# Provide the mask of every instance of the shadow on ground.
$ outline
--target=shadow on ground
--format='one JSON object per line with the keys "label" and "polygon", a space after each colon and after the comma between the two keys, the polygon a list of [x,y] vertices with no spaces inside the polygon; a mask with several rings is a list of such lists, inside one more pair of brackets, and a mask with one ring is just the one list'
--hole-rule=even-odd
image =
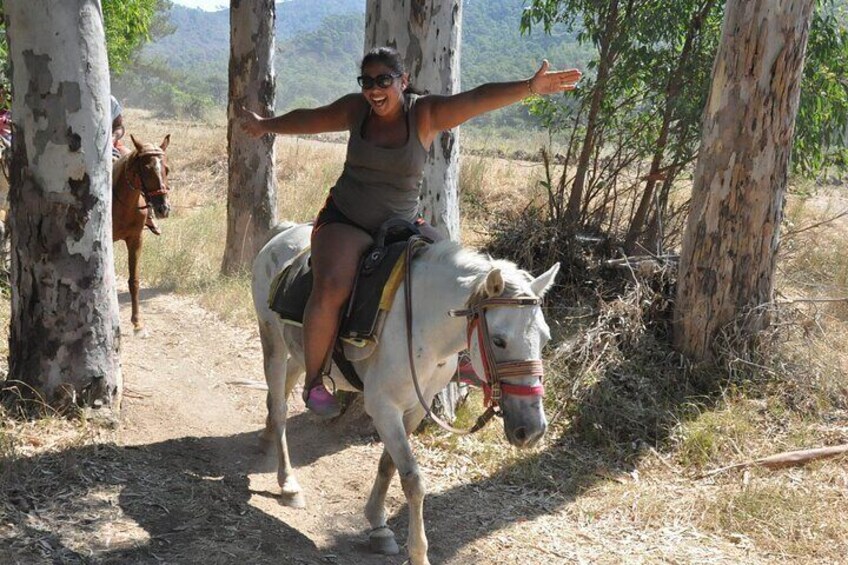
{"label": "shadow on ground", "polygon": [[[276,462],[258,452],[256,431],[223,437],[186,437],[142,446],[89,445],[3,463],[0,485],[9,485],[0,496],[0,507],[6,510],[5,524],[0,524],[0,552],[22,562],[89,563],[302,563],[404,563],[408,515],[405,504],[389,521],[402,547],[401,555],[389,558],[368,555],[365,517],[359,534],[340,533],[329,548],[319,548],[305,535],[281,519],[266,514],[249,503],[252,494],[270,496],[274,493],[251,492],[248,474],[274,471]],[[614,472],[632,468],[642,456],[638,450],[614,452],[589,440],[577,425],[544,449],[484,480],[465,483],[447,491],[428,495],[424,504],[432,563],[458,562],[461,549],[518,521],[557,513],[599,481],[606,480],[599,468]],[[319,464],[322,457],[342,449],[351,443],[372,441],[369,436],[346,437],[341,425],[316,426],[309,416],[300,413],[289,420],[290,451],[297,467]],[[585,404],[576,409],[575,422],[596,411],[595,400],[607,401],[622,390],[619,372],[602,377],[584,398]],[[654,412],[666,412],[670,419],[679,417],[680,405],[671,401]],[[545,483],[527,482],[529,468],[544,468]],[[662,441],[665,427],[658,423],[650,442]],[[376,469],[376,457],[372,468],[350,470],[372,478]],[[366,500],[350,500],[351,506],[361,513]],[[627,417],[619,425],[633,427]]]}
{"label": "shadow on ground", "polygon": [[[167,287],[156,287],[154,288],[141,288],[139,291],[139,302],[145,302],[162,295],[172,294],[173,290]],[[118,292],[118,298],[119,304],[130,304],[131,298],[128,290],[122,290]],[[123,289],[126,288],[126,281],[120,281],[118,284],[119,289]]]}

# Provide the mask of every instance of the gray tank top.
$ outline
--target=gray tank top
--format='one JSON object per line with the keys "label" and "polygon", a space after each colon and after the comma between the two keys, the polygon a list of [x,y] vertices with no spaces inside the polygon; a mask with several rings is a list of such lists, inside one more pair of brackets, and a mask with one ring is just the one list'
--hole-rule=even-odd
{"label": "gray tank top", "polygon": [[402,218],[411,222],[416,218],[418,211],[419,186],[425,161],[428,153],[421,144],[417,131],[415,116],[416,95],[407,95],[404,100],[408,135],[405,145],[395,148],[384,148],[371,144],[362,137],[363,126],[371,107],[365,101],[362,111],[352,122],[343,173],[329,193],[337,208],[352,221],[369,230],[376,230],[389,218]]}

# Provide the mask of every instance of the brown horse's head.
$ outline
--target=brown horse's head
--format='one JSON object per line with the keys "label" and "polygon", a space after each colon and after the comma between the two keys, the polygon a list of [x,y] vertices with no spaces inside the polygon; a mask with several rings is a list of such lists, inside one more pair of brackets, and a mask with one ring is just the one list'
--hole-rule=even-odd
{"label": "brown horse's head", "polygon": [[170,135],[166,135],[159,147],[153,144],[139,142],[134,136],[130,135],[135,148],[135,152],[129,155],[128,171],[132,178],[131,182],[142,194],[148,206],[152,207],[157,217],[164,218],[168,217],[170,210],[168,202],[168,194],[169,190],[168,179],[169,168],[166,161],[165,152],[170,140]]}

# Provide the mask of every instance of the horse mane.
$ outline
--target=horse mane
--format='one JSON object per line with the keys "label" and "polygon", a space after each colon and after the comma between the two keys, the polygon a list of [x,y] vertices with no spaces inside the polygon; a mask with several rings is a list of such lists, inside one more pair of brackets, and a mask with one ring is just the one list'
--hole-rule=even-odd
{"label": "horse mane", "polygon": [[485,297],[485,286],[488,273],[494,269],[500,269],[505,285],[503,297],[516,297],[520,296],[535,297],[528,284],[534,279],[531,275],[511,261],[502,259],[494,259],[479,252],[465,247],[456,242],[448,240],[444,240],[433,244],[424,249],[420,256],[424,260],[429,262],[454,266],[466,277],[474,277],[468,305],[472,305]]}
{"label": "horse mane", "polygon": [[113,163],[113,170],[112,183],[113,191],[119,184],[119,179],[123,178],[126,173],[126,170],[131,160],[137,153],[134,148],[130,153],[123,155]]}

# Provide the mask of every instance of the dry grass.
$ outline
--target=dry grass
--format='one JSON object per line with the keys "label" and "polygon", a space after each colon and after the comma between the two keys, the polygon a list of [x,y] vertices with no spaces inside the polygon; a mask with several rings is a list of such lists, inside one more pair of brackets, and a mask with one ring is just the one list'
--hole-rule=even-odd
{"label": "dry grass", "polygon": [[[549,305],[548,318],[558,338],[546,361],[549,394],[545,405],[553,423],[546,443],[526,453],[507,446],[498,420],[473,438],[449,436],[433,428],[413,441],[434,493],[473,482],[476,489],[494,482],[514,488],[518,515],[546,508],[522,525],[522,535],[568,540],[572,549],[585,546],[587,553],[570,557],[601,563],[640,562],[845,562],[848,523],[843,519],[848,480],[843,458],[783,471],[734,472],[704,480],[695,477],[705,470],[785,450],[848,442],[848,305],[839,302],[799,303],[777,308],[778,327],[762,339],[763,348],[756,352],[728,349],[724,368],[688,368],[666,345],[670,282],[667,272],[653,271],[635,281],[628,271],[607,282],[612,293],[581,289],[570,296],[591,297],[579,308],[567,301]],[[162,238],[147,237],[141,270],[143,288],[160,288],[197,295],[206,307],[245,326],[254,323],[247,279],[219,277],[226,210],[226,130],[221,123],[200,124],[178,121],[155,121],[143,112],[128,110],[126,122],[147,141],[173,132],[169,156],[172,172],[174,215],[162,223]],[[846,209],[846,199],[837,193],[789,198],[786,231],[781,252],[778,287],[783,298],[830,298],[844,295],[848,286],[848,257],[842,250],[848,231],[846,219],[804,230]],[[479,246],[490,242],[493,218],[540,200],[541,164],[473,156],[462,160],[463,240]],[[345,145],[304,139],[281,139],[276,143],[280,218],[302,221],[312,219],[341,169]],[[73,447],[99,441],[108,433],[86,423],[55,420],[24,422],[0,416],[0,462],[20,461],[36,454],[74,452]],[[0,508],[10,516],[46,482],[63,478],[74,462],[58,458],[11,490],[0,467]],[[460,414],[460,425],[468,425],[481,409],[476,394]],[[519,224],[515,241],[544,237],[543,231]],[[21,534],[9,523],[0,524],[0,538]],[[8,322],[8,301],[1,301],[0,322]],[[115,492],[102,492],[98,504],[115,497]],[[127,268],[119,250],[119,274]],[[95,503],[79,511],[97,512]],[[563,548],[551,560],[563,559]]]}
{"label": "dry grass", "polygon": [[[247,276],[223,277],[219,274],[225,241],[227,176],[226,127],[221,123],[200,124],[175,120],[153,120],[146,111],[127,110],[127,123],[138,125],[130,131],[144,139],[160,139],[167,133],[173,133],[168,151],[172,188],[171,201],[173,212],[167,220],[159,221],[164,234],[158,238],[146,234],[140,269],[143,288],[154,288],[201,295],[201,302],[227,319],[250,325],[254,318]],[[344,146],[336,143],[324,143],[307,139],[283,138],[278,141],[276,148],[276,165],[278,190],[278,217],[299,222],[311,220],[321,206],[330,187],[340,172],[344,156]],[[127,273],[125,246],[117,245],[116,250],[116,267],[119,275]]]}
{"label": "dry grass", "polygon": [[[683,364],[665,342],[673,281],[654,271],[639,274],[623,286],[613,280],[614,298],[605,292],[576,332],[574,323],[559,324],[568,336],[548,358],[548,413],[556,416],[548,444],[526,454],[505,446],[496,425],[475,439],[449,437],[437,432],[423,438],[425,457],[448,473],[458,465],[469,477],[492,476],[535,492],[547,492],[561,512],[591,524],[591,537],[633,538],[630,557],[610,555],[600,548],[590,558],[598,562],[617,562],[645,552],[687,562],[715,560],[715,553],[691,554],[692,538],[739,549],[747,562],[843,562],[848,546],[848,524],[842,519],[848,475],[840,459],[791,470],[736,472],[707,481],[694,478],[702,471],[779,452],[848,442],[848,334],[846,302],[794,302],[774,306],[774,327],[758,337],[759,348],[745,347],[731,334],[726,337],[722,367],[696,368]],[[786,231],[781,257],[778,287],[781,300],[845,297],[848,287],[848,257],[840,252],[848,232],[846,217],[827,222],[846,209],[846,199],[836,192],[789,199]],[[526,252],[535,239],[545,237],[541,228],[512,223],[514,252]],[[557,312],[570,313],[567,305],[553,305]],[[527,215],[518,214],[510,222],[526,221]]]}
{"label": "dry grass", "polygon": [[[244,324],[253,324],[253,314],[247,277],[226,278],[219,275],[224,243],[227,179],[226,128],[220,115],[214,123],[201,124],[179,120],[154,120],[147,111],[128,109],[126,122],[133,125],[130,132],[145,140],[160,140],[168,133],[172,134],[168,153],[171,175],[173,212],[169,218],[160,222],[164,234],[158,239],[147,234],[140,269],[143,288],[157,288],[201,295],[203,303],[226,318]],[[342,169],[345,151],[341,138],[335,135],[330,142],[311,139],[279,137],[276,146],[276,169],[279,219],[295,221],[308,221],[314,218]],[[543,172],[539,164],[478,157],[471,157],[462,164],[464,205],[473,212],[463,217],[462,238],[472,244],[484,241],[487,213],[521,206]],[[126,273],[126,254],[123,245],[116,247],[118,275]]]}

